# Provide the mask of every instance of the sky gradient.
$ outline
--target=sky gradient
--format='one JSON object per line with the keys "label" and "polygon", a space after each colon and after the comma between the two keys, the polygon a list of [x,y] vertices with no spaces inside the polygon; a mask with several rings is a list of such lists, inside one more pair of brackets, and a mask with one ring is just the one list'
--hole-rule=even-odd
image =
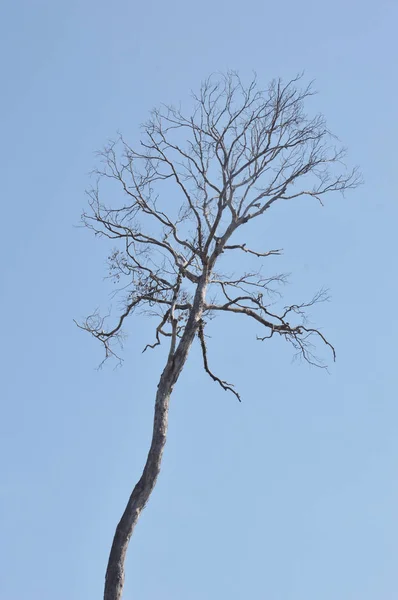
{"label": "sky gradient", "polygon": [[348,146],[350,162],[361,166],[366,185],[342,198],[334,194],[322,207],[309,200],[279,206],[249,231],[253,248],[284,248],[284,257],[274,259],[268,268],[292,272],[285,303],[307,300],[323,285],[331,290],[331,301],[314,309],[311,316],[336,347],[338,360],[329,373],[292,362],[292,348],[280,342],[260,344],[255,340],[256,329],[236,319],[215,320],[208,349],[217,373],[237,384],[243,403],[223,391],[202,372],[198,346],[194,348],[171,401],[169,438],[159,482],[132,538],[127,561],[125,600],[220,600],[396,600],[398,587],[398,413],[396,379],[398,321],[394,310],[398,290],[396,261],[398,209],[396,183],[398,122],[396,97],[398,92],[396,25],[398,18],[397,2],[285,2],[282,7],[258,1],[182,3],[74,0],[54,2],[13,1],[1,8],[0,37],[2,71],[1,118],[1,305],[0,530],[0,597],[6,600],[83,600],[101,598],[105,568],[114,528],[143,465],[150,437],[154,395],[166,349],[140,354],[144,345],[154,337],[150,321],[131,319],[122,369],[109,364],[97,372],[102,356],[100,346],[72,322],[110,304],[110,282],[105,282],[107,246],[78,226],[97,150],[120,129],[131,144],[139,140],[139,126],[156,104],[185,101],[211,71],[235,69],[246,79],[255,70],[261,85],[276,77],[291,78],[302,70],[320,92],[308,109],[323,112],[332,131]]}

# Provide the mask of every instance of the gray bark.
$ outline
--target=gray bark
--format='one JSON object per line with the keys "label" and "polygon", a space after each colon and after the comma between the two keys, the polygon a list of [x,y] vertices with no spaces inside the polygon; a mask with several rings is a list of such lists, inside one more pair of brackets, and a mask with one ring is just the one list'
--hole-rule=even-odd
{"label": "gray bark", "polygon": [[140,515],[146,504],[155,486],[160,470],[162,457],[167,435],[169,404],[170,398],[173,388],[179,377],[198,329],[199,323],[202,316],[208,279],[208,274],[204,273],[197,287],[193,305],[185,330],[175,351],[172,347],[165,367],[160,378],[156,396],[153,427],[152,440],[143,472],[130,497],[124,512],[116,529],[108,562],[105,580],[104,600],[121,600],[124,583],[124,564],[129,542]]}

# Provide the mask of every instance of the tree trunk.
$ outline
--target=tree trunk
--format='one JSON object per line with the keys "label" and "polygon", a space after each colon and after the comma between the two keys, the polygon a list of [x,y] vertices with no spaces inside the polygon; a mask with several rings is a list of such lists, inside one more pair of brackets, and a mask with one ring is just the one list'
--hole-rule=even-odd
{"label": "tree trunk", "polygon": [[169,402],[173,388],[179,377],[196,334],[202,314],[208,278],[204,275],[197,288],[192,309],[183,334],[175,352],[170,354],[166,365],[160,378],[156,396],[154,416],[152,440],[143,472],[130,497],[124,512],[117,526],[114,537],[106,571],[104,596],[104,600],[121,600],[124,583],[124,563],[129,542],[140,515],[146,504],[153,490],[160,471],[162,455],[166,441],[168,421]]}

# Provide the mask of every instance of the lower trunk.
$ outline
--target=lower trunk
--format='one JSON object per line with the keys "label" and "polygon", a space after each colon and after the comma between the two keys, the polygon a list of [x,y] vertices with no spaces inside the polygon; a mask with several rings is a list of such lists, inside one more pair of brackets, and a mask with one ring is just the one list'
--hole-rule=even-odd
{"label": "lower trunk", "polygon": [[114,537],[107,567],[105,583],[104,600],[121,600],[124,582],[124,563],[129,542],[135,526],[141,513],[145,506],[156,483],[160,470],[162,455],[166,440],[169,404],[171,390],[167,390],[167,383],[160,381],[156,399],[152,441],[145,466],[141,477],[133,490],[121,519],[117,526]]}
{"label": "lower trunk", "polygon": [[104,600],[121,600],[124,582],[124,563],[129,542],[140,515],[146,504],[153,490],[160,471],[162,455],[166,441],[170,397],[174,386],[178,379],[188,355],[191,346],[197,331],[198,324],[202,314],[202,310],[206,288],[206,280],[197,289],[193,307],[183,335],[175,352],[169,356],[168,361],[160,379],[156,396],[152,441],[143,472],[140,479],[134,488],[121,519],[117,526],[114,537],[108,562],[105,580]]}

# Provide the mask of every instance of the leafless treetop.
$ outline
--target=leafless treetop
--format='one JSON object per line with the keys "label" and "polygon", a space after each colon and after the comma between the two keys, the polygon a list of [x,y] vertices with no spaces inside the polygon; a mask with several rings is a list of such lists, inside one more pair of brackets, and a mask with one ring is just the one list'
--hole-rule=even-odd
{"label": "leafless treetop", "polygon": [[[111,326],[96,312],[81,325],[102,342],[107,356],[115,352],[112,340],[119,339],[127,318],[138,309],[158,317],[152,349],[168,336],[172,355],[192,311],[195,291],[199,283],[205,281],[207,289],[206,302],[196,330],[203,353],[205,369],[213,379],[239,397],[231,385],[215,376],[209,367],[204,330],[209,317],[220,312],[238,313],[256,321],[260,328],[258,340],[278,334],[288,340],[307,361],[320,365],[313,352],[311,339],[316,338],[329,346],[334,357],[334,349],[319,330],[308,327],[305,320],[305,307],[326,298],[324,292],[318,293],[310,302],[286,307],[279,313],[274,313],[267,299],[271,288],[284,276],[264,277],[260,270],[245,272],[233,277],[219,271],[217,261],[222,254],[240,252],[257,257],[259,261],[280,253],[278,249],[254,249],[247,243],[236,243],[235,233],[251,220],[262,217],[278,201],[294,201],[303,196],[313,197],[321,203],[327,193],[356,187],[360,180],[356,170],[347,170],[343,162],[345,153],[327,127],[322,115],[308,117],[304,109],[305,100],[313,94],[311,85],[301,89],[301,75],[286,83],[275,79],[265,91],[259,88],[255,79],[246,87],[235,72],[222,76],[213,76],[203,83],[199,93],[193,95],[194,107],[187,117],[179,108],[168,106],[152,111],[149,121],[143,125],[143,137],[137,149],[132,148],[121,135],[100,153],[101,165],[97,172],[97,184],[89,193],[89,210],[83,214],[83,223],[97,234],[122,242],[109,258],[110,274],[117,279],[123,278],[124,309]],[[106,181],[117,184],[121,192],[116,203],[108,203],[104,197],[110,195]]]}

